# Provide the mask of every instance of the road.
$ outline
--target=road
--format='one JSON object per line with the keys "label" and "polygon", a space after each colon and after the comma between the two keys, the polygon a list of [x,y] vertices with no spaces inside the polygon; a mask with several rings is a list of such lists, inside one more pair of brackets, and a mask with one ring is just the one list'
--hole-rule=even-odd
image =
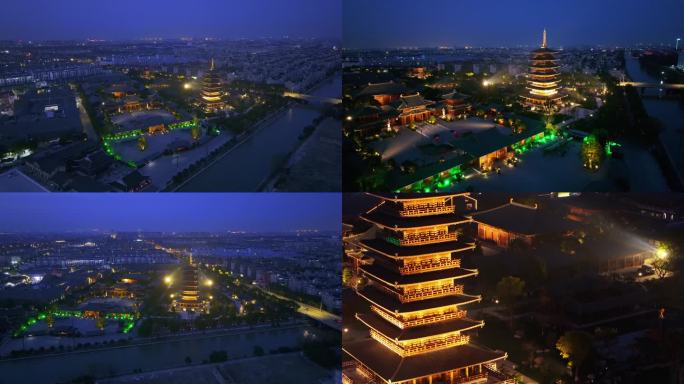
{"label": "road", "polygon": [[83,101],[77,95],[76,100],[77,106],[79,110],[80,118],[84,131],[90,141],[97,143],[99,139],[95,131],[91,121],[83,105]]}
{"label": "road", "polygon": [[265,293],[283,300],[291,300],[299,305],[298,312],[306,316],[314,319],[329,326],[334,329],[341,331],[342,327],[342,320],[340,316],[334,314],[315,307],[292,299],[269,291],[260,287],[256,287]]}
{"label": "road", "polygon": [[684,84],[675,84],[665,83],[663,84],[659,83],[637,82],[630,82],[624,81],[617,84],[622,87],[630,85],[636,88],[651,88],[674,89],[684,89]]}

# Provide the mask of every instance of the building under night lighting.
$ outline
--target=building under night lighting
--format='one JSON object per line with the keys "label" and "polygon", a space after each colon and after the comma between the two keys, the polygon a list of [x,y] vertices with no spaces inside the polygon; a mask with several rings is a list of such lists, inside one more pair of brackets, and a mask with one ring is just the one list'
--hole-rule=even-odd
{"label": "building under night lighting", "polygon": [[344,343],[343,383],[403,383],[407,384],[448,383],[488,383],[511,382],[511,378],[499,371],[497,364],[508,356],[505,352],[489,350],[472,344],[468,331],[484,327],[484,321],[468,318],[464,305],[481,301],[481,296],[464,293],[463,279],[476,276],[479,271],[461,267],[462,256],[474,250],[475,244],[461,238],[461,228],[471,220],[456,213],[456,207],[475,207],[478,202],[466,193],[425,195],[411,194],[400,195],[380,194],[381,202],[360,217],[374,226],[375,238],[359,241],[365,252],[359,253],[358,274],[367,280],[367,284],[357,287],[357,293],[370,304],[370,311],[356,314],[356,318],[370,330],[370,338]]}
{"label": "building under night lighting", "polygon": [[215,69],[214,59],[212,58],[209,70],[207,72],[203,77],[201,97],[201,102],[205,111],[209,113],[218,111],[224,108],[222,83],[219,75]]}
{"label": "building under night lighting", "polygon": [[546,30],[544,30],[541,47],[533,51],[530,56],[530,65],[529,72],[527,76],[528,80],[527,93],[521,96],[525,105],[534,108],[532,109],[552,110],[557,107],[564,96],[560,92],[559,66],[555,51],[548,48]]}
{"label": "building under night lighting", "polygon": [[198,313],[208,311],[207,303],[200,298],[199,285],[198,270],[197,266],[193,261],[192,256],[189,256],[188,263],[182,267],[182,289],[180,297],[178,300],[174,300],[172,304],[173,308],[178,311],[189,311]]}

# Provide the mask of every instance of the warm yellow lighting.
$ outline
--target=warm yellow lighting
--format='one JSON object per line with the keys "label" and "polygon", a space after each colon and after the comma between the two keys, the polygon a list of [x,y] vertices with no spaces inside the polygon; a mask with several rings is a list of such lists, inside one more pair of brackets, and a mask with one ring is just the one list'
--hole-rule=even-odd
{"label": "warm yellow lighting", "polygon": [[172,279],[171,276],[165,276],[164,278],[164,282],[167,284],[171,284],[172,283]]}
{"label": "warm yellow lighting", "polygon": [[491,85],[491,81],[489,80],[483,80],[482,85],[485,87],[487,87]]}
{"label": "warm yellow lighting", "polygon": [[207,279],[206,281],[206,285],[208,286],[212,286],[213,285],[213,281],[211,279]]}
{"label": "warm yellow lighting", "polygon": [[170,298],[175,298],[175,294],[170,294]]}
{"label": "warm yellow lighting", "polygon": [[658,258],[663,259],[668,257],[669,253],[667,249],[663,247],[660,247],[656,249],[656,255]]}
{"label": "warm yellow lighting", "polygon": [[184,83],[183,87],[187,90],[187,89],[191,89],[191,83]]}

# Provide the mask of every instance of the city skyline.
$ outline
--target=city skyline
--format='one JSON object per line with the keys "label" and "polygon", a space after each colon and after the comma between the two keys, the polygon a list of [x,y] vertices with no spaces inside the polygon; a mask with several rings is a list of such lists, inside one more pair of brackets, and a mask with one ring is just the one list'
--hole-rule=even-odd
{"label": "city skyline", "polygon": [[208,232],[217,231],[276,232],[292,232],[298,230],[338,231],[341,220],[341,196],[335,193],[224,193],[144,194],[75,193],[48,194],[6,193],[0,201],[0,216],[13,219],[0,223],[0,233],[43,233],[103,231],[142,232]]}
{"label": "city skyline", "polygon": [[[421,7],[429,12],[421,13],[416,22],[406,23],[407,18],[413,18],[416,11],[413,3],[405,0],[394,1],[390,7],[386,2],[371,3],[358,0],[347,0],[342,10],[344,30],[343,36],[345,48],[354,49],[451,46],[456,47],[470,46],[493,47],[538,46],[542,30],[546,28],[549,34],[549,45],[555,47],[583,45],[627,46],[641,43],[645,44],[662,43],[674,46],[676,38],[682,34],[680,21],[684,18],[684,9],[678,1],[662,0],[645,8],[638,0],[596,2],[584,1],[565,3],[527,1],[511,3],[495,1],[484,11],[479,3],[449,2],[441,0],[432,0],[422,3]],[[634,20],[638,20],[638,27],[635,27]]]}
{"label": "city skyline", "polygon": [[28,2],[16,2],[4,5],[0,20],[0,40],[84,40],[89,39],[120,40],[150,38],[208,37],[237,39],[248,38],[282,37],[303,38],[341,38],[341,3],[336,1],[295,0],[286,2],[274,0],[263,0],[237,4],[233,1],[201,0],[190,3],[181,0],[135,2],[131,0],[112,2],[95,2],[72,0],[57,3],[44,0],[36,0]]}

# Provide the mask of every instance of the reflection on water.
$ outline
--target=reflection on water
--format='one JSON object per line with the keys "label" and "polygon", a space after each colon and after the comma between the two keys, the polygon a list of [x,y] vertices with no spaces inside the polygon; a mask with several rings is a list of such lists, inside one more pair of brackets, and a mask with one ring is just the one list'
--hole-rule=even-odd
{"label": "reflection on water", "polygon": [[220,350],[227,351],[229,358],[252,356],[254,346],[260,346],[267,352],[282,346],[294,347],[298,345],[303,333],[303,326],[297,328],[262,331],[244,334],[219,336],[211,335],[185,340],[165,341],[148,345],[130,346],[105,350],[94,350],[85,352],[8,361],[0,361],[0,384],[21,382],[32,383],[48,383],[69,381],[79,376],[88,375],[99,377],[129,374],[138,369],[145,371],[162,369],[186,365],[185,359],[188,355],[194,364],[207,360],[210,352]]}
{"label": "reflection on water", "polygon": [[[281,117],[261,129],[247,140],[204,171],[196,176],[183,186],[179,191],[254,191],[274,169],[282,163],[298,141],[298,137],[304,128],[320,115],[320,111],[310,108],[293,107],[288,109]],[[341,75],[336,75],[310,94],[316,96],[340,98],[341,94]]]}
{"label": "reflection on water", "polygon": [[[660,139],[668,154],[674,163],[680,175],[680,180],[684,178],[684,111],[677,100],[669,99],[661,99],[648,97],[643,99],[644,106],[649,115],[657,119],[661,122],[663,130],[660,135]],[[641,69],[638,59],[633,58],[626,50],[625,57],[627,72],[632,80],[647,82],[659,82],[660,80],[653,77]],[[657,96],[659,90],[654,89],[645,91],[645,96]]]}

